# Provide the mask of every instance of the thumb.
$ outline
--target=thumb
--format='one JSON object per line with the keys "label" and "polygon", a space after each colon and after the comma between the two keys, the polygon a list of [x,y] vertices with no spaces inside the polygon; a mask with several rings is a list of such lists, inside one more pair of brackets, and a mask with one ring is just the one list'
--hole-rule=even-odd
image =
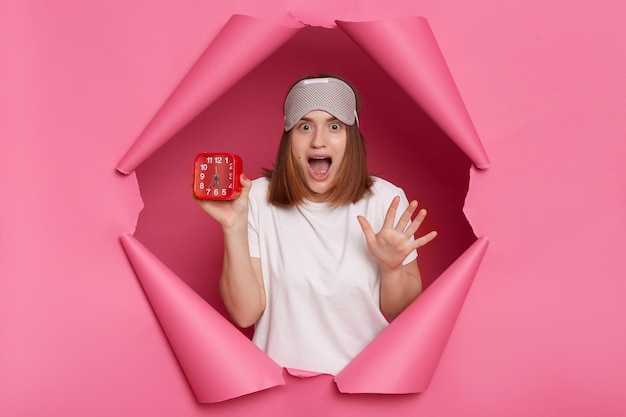
{"label": "thumb", "polygon": [[252,186],[252,180],[248,179],[246,175],[242,173],[240,176],[240,182],[242,186],[242,188],[241,193],[239,198],[243,198],[247,200],[250,190]]}

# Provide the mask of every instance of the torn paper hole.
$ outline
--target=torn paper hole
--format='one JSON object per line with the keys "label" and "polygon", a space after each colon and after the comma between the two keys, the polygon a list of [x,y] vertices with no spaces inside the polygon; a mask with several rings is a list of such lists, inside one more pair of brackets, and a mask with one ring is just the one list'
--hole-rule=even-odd
{"label": "torn paper hole", "polygon": [[[437,229],[439,233],[438,241],[420,252],[420,266],[427,285],[440,274],[474,243],[476,238],[462,211],[472,160],[435,119],[434,113],[427,113],[395,78],[391,77],[378,63],[339,28],[329,29],[306,27],[288,36],[283,32],[279,35],[287,39],[274,51],[207,107],[192,115],[181,130],[138,159],[140,163],[136,170],[145,206],[140,218],[135,237],[212,306],[225,315],[217,290],[217,281],[221,268],[222,245],[220,228],[196,207],[190,193],[191,162],[197,151],[216,150],[233,152],[243,156],[245,173],[250,177],[258,177],[261,167],[271,167],[282,128],[282,101],[292,82],[306,74],[334,73],[351,81],[362,98],[361,127],[367,141],[371,171],[403,187],[409,198],[416,198],[430,213],[423,230]],[[418,19],[412,22],[400,22],[404,26],[417,25],[423,31],[425,21]],[[195,83],[210,85],[220,80],[197,77]],[[480,160],[481,149],[479,145],[473,159],[488,166],[488,159]],[[250,18],[245,18],[237,23],[245,28]],[[351,27],[352,37],[357,37],[359,30]],[[252,27],[258,23],[252,18]]]}

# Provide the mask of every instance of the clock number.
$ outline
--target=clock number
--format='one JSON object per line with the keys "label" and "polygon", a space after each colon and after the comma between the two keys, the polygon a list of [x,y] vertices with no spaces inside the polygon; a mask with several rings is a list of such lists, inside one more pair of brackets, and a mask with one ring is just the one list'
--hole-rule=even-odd
{"label": "clock number", "polygon": [[[225,196],[227,195],[227,191],[226,189],[214,188],[206,188],[206,195],[221,196]],[[204,185],[202,182],[200,185],[200,189],[205,189]],[[232,184],[230,184],[228,188],[232,188]],[[221,189],[221,194],[220,192]]]}
{"label": "clock number", "polygon": [[[209,164],[213,162],[213,158],[212,156],[208,156],[207,158],[206,156],[207,162],[208,164],[209,162]],[[202,164],[205,165],[207,164]]]}
{"label": "clock number", "polygon": [[208,170],[208,164],[201,164],[200,167],[202,171],[204,171]]}
{"label": "clock number", "polygon": [[200,180],[204,180],[205,179],[205,175],[204,173],[200,173],[199,176]]}
{"label": "clock number", "polygon": [[223,164],[222,163],[223,158],[219,156],[215,157],[215,163],[219,164]]}

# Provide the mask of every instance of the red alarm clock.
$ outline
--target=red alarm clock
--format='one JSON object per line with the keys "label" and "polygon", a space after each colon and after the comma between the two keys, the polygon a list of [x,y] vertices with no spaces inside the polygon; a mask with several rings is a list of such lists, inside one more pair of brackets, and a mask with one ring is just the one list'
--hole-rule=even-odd
{"label": "red alarm clock", "polygon": [[242,159],[237,155],[225,152],[204,152],[197,155],[194,162],[194,170],[193,191],[196,198],[206,200],[230,200],[235,199],[240,195],[242,187],[240,181],[240,176],[243,171]]}

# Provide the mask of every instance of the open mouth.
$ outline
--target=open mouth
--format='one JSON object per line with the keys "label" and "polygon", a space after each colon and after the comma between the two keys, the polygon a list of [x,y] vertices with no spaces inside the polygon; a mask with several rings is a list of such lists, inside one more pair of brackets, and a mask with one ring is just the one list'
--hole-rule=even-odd
{"label": "open mouth", "polygon": [[332,164],[332,159],[328,157],[313,157],[308,159],[308,163],[309,169],[313,177],[318,180],[322,180],[325,179],[329,172]]}

